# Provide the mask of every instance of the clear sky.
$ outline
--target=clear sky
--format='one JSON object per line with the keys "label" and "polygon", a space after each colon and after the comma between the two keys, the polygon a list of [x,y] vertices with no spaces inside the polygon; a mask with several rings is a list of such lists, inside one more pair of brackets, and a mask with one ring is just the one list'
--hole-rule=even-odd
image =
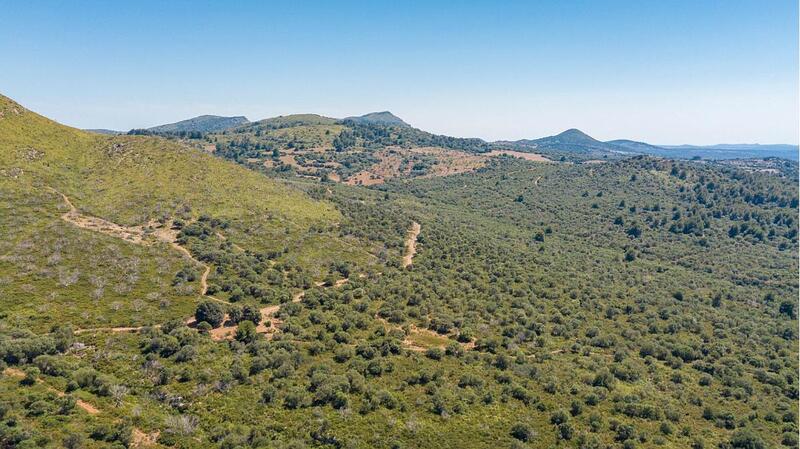
{"label": "clear sky", "polygon": [[121,129],[151,126],[202,114],[245,115],[252,120],[290,113],[311,112],[337,117],[388,109],[418,128],[451,135],[500,139],[541,138],[575,126],[600,139],[628,138],[657,143],[798,143],[798,0],[716,1],[693,0],[416,1],[279,1],[73,1],[0,0],[0,92],[51,118],[76,127]]}

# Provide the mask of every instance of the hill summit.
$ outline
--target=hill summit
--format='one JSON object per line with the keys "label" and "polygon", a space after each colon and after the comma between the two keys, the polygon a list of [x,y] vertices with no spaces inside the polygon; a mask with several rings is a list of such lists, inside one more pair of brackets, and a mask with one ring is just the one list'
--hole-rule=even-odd
{"label": "hill summit", "polygon": [[348,117],[343,120],[353,121],[359,123],[363,123],[387,125],[409,127],[411,126],[395,115],[388,111],[383,111],[379,112],[373,112],[360,116]]}
{"label": "hill summit", "polygon": [[555,150],[581,152],[605,152],[617,150],[616,146],[600,141],[577,129],[572,128],[556,135],[535,139],[527,139],[518,141],[514,143],[545,150]]}
{"label": "hill summit", "polygon": [[564,143],[573,143],[590,144],[601,143],[597,140],[580,130],[579,129],[571,128],[555,136],[550,137],[544,139],[549,139],[554,141],[557,140]]}

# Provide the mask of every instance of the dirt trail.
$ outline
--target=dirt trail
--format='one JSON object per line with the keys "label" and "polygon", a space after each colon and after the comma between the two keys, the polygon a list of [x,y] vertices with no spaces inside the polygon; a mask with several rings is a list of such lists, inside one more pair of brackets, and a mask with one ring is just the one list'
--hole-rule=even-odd
{"label": "dirt trail", "polygon": [[133,243],[142,244],[144,239],[144,229],[142,226],[132,227],[127,227],[96,217],[89,216],[81,214],[66,195],[54,189],[50,189],[62,197],[69,210],[61,215],[61,219],[83,229],[88,229],[122,239]]}
{"label": "dirt trail", "polygon": [[[100,410],[91,404],[87,402],[80,399],[76,399],[76,406],[82,409],[92,415],[100,414]],[[3,372],[4,375],[11,377],[16,377],[20,378],[25,377],[25,373],[19,369],[13,368],[6,368]],[[54,392],[57,396],[62,397],[66,394],[50,386],[46,386],[48,390]],[[38,383],[44,384],[43,380],[37,378],[36,381]]]}
{"label": "dirt trail", "polygon": [[[231,246],[238,251],[243,253],[246,252],[245,249],[238,245],[234,243],[231,243]],[[215,235],[223,241],[227,241],[227,237],[223,234],[219,232],[215,232]]]}
{"label": "dirt trail", "polygon": [[[279,326],[282,324],[282,320],[274,316],[279,312],[282,303],[277,305],[272,305],[261,308],[260,311],[262,317],[261,321],[256,327],[256,333],[265,334],[269,339],[279,330]],[[233,339],[238,328],[237,324],[233,324],[212,329],[209,333],[213,340],[218,340]],[[296,303],[301,301],[307,290],[303,290],[295,293],[292,297],[291,302]],[[340,287],[349,281],[348,279],[339,279],[330,287]],[[315,282],[315,287],[323,287],[325,282]],[[224,323],[229,319],[226,314]]]}
{"label": "dirt trail", "polygon": [[[152,235],[156,241],[167,243],[194,263],[203,267],[203,272],[200,278],[200,295],[215,301],[227,304],[228,302],[207,294],[208,286],[207,280],[211,270],[209,265],[193,257],[190,251],[176,242],[179,230],[173,229],[171,223],[163,224],[153,221],[144,226],[134,226],[128,227],[117,224],[98,217],[81,214],[71,201],[63,192],[47,187],[52,191],[60,195],[69,210],[61,216],[63,220],[83,229],[88,229],[137,244],[150,245],[151,241],[147,239],[147,230],[152,230]],[[127,328],[121,327],[114,331],[121,332],[140,329],[138,328]]]}
{"label": "dirt trail", "polygon": [[403,262],[402,266],[407,267],[412,264],[413,257],[416,253],[417,239],[418,236],[421,231],[421,225],[416,222],[412,222],[411,228],[408,230],[407,238],[405,243],[406,249],[405,253],[403,257]]}

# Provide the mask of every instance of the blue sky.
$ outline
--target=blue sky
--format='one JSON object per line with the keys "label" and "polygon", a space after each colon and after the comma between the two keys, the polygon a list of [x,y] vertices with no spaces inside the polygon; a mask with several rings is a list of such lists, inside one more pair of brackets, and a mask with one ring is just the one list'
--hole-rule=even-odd
{"label": "blue sky", "polygon": [[0,1],[0,92],[53,119],[78,127],[125,129],[151,126],[202,114],[245,115],[252,120],[289,113],[312,112],[338,117],[388,109],[415,126],[438,133],[494,139],[534,138],[576,127],[600,139],[631,138],[656,143],[798,143],[798,8],[796,0],[726,1],[451,1],[295,2],[223,1]]}

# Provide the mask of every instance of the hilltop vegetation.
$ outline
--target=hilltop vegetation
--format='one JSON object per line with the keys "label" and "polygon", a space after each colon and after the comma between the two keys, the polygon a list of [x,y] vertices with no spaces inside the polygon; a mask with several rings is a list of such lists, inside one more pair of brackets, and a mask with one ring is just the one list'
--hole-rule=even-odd
{"label": "hilltop vegetation", "polygon": [[381,112],[375,112],[366,114],[361,116],[348,117],[343,120],[366,124],[371,124],[388,125],[405,127],[409,127],[409,125],[401,119],[388,111]]}
{"label": "hilltop vegetation", "polygon": [[226,117],[210,115],[204,115],[174,123],[156,126],[142,130],[153,134],[162,134],[185,135],[188,133],[204,133],[221,131],[237,127],[249,123],[246,117],[242,116]]}
{"label": "hilltop vegetation", "polygon": [[[6,101],[0,115],[0,186],[5,210],[0,227],[9,238],[0,251],[1,355],[6,373],[0,380],[0,442],[9,447],[421,447],[732,448],[797,447],[798,387],[797,281],[798,221],[797,163],[786,162],[775,172],[746,171],[737,167],[639,157],[598,164],[540,163],[505,157],[486,157],[467,173],[432,176],[423,171],[367,188],[301,178],[285,179],[279,167],[247,162],[247,158],[309,158],[314,154],[350,156],[351,170],[365,157],[431,157],[418,149],[426,144],[437,149],[430,166],[447,150],[482,156],[481,142],[430,135],[410,128],[340,121],[312,115],[279,117],[189,141],[196,147],[214,143],[216,155],[255,167],[274,179],[175,141],[142,136],[104,137],[62,127]],[[46,185],[71,197],[82,212],[127,226],[144,226],[146,240],[168,228],[190,259],[161,241],[142,246],[63,221],[63,200]],[[205,293],[200,289],[202,265],[212,267]],[[416,252],[406,268],[408,238],[415,239]],[[137,329],[83,329],[123,325]],[[131,300],[147,298],[138,312]]]}
{"label": "hilltop vegetation", "polygon": [[394,177],[434,176],[470,171],[481,165],[475,159],[477,154],[488,151],[489,145],[478,139],[463,139],[431,134],[411,127],[391,113],[383,112],[340,120],[312,114],[282,116],[263,120],[235,128],[213,133],[166,134],[167,137],[180,137],[188,144],[262,172],[281,177],[308,177],[348,182],[352,184],[370,184]]}

